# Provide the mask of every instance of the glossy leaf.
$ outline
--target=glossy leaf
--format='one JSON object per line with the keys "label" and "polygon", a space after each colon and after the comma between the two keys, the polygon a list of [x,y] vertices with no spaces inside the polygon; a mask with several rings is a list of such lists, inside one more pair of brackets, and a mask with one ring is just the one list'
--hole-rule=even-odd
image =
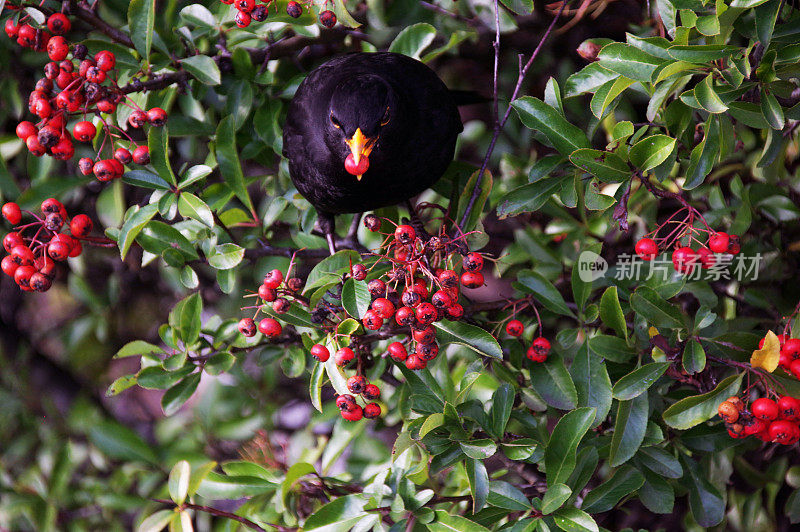
{"label": "glossy leaf", "polygon": [[643,441],[647,427],[648,415],[648,394],[641,394],[633,399],[626,401],[619,401],[609,455],[609,462],[613,468],[626,462],[635,455]]}
{"label": "glossy leaf", "polygon": [[579,443],[594,421],[595,408],[581,407],[568,413],[561,418],[554,428],[545,451],[544,459],[548,486],[564,483],[569,477],[576,464],[576,451]]}
{"label": "glossy leaf", "polygon": [[591,147],[584,132],[569,122],[556,110],[537,98],[526,96],[516,99],[512,104],[524,125],[545,135],[557,150],[564,155],[568,155],[578,149]]}
{"label": "glossy leaf", "polygon": [[665,410],[663,414],[663,419],[670,427],[681,430],[686,430],[707,420],[716,415],[719,405],[726,399],[737,392],[741,384],[743,374],[729,376],[720,382],[715,389],[708,393],[685,398],[675,403]]}
{"label": "glossy leaf", "polygon": [[612,392],[613,397],[618,400],[625,401],[632,399],[642,394],[660,378],[671,364],[655,362],[640,367],[621,378],[615,383]]}

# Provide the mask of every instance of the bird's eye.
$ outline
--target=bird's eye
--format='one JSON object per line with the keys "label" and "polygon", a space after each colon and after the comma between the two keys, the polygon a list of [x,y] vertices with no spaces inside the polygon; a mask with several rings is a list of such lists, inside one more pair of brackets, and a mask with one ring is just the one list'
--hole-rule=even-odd
{"label": "bird's eye", "polygon": [[341,123],[337,120],[331,112],[330,118],[331,122],[336,128],[341,129]]}
{"label": "bird's eye", "polygon": [[381,126],[384,126],[388,124],[390,120],[390,110],[388,106],[381,121]]}

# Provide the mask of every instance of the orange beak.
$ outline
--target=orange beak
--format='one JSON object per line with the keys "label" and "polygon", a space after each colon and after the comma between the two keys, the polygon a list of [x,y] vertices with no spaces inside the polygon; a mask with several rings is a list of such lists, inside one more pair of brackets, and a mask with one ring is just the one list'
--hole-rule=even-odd
{"label": "orange beak", "polygon": [[[344,140],[350,150],[356,165],[358,165],[363,157],[368,158],[378,137],[373,138],[369,138],[364,135],[360,128],[358,128],[351,139]],[[359,181],[361,180],[363,174],[361,174],[356,176]]]}

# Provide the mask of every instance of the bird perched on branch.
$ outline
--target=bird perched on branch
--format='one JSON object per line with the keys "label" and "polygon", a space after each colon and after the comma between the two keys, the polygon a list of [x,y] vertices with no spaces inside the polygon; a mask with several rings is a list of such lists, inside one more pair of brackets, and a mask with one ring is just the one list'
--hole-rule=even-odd
{"label": "bird perched on branch", "polygon": [[289,107],[284,130],[283,154],[288,159],[291,178],[298,190],[317,209],[320,230],[326,235],[331,252],[335,252],[334,214],[359,213],[403,202],[420,193],[440,179],[453,158],[457,136],[463,129],[457,108],[458,94],[450,91],[432,70],[419,61],[400,54],[386,53],[356,53],[332,59],[311,72],[300,85]]}

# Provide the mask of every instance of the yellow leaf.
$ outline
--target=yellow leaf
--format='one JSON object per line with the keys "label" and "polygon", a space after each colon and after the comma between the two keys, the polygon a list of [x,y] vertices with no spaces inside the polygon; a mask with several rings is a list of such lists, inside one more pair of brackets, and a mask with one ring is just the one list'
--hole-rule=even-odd
{"label": "yellow leaf", "polygon": [[758,368],[762,368],[771,373],[778,367],[780,352],[780,343],[776,334],[772,331],[768,331],[765,337],[763,347],[753,352],[750,362],[753,367]]}
{"label": "yellow leaf", "polygon": [[657,328],[650,326],[648,330],[649,337],[652,338],[660,334]]}

